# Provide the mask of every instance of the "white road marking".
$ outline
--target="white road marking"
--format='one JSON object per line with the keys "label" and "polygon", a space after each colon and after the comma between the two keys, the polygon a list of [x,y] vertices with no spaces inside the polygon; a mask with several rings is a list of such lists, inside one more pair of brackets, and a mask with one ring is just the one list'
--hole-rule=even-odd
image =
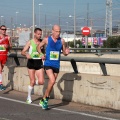
{"label": "white road marking", "polygon": [[1,118],[0,119],[1,120],[9,120],[11,119]]}
{"label": "white road marking", "polygon": [[[95,115],[85,113],[81,112],[78,112],[67,110],[55,108],[51,108],[58,111],[67,112],[69,113],[82,115],[91,117],[103,119],[108,120],[118,120],[120,119],[109,118]],[[8,98],[0,96],[0,99],[2,99],[15,102],[24,104],[28,104],[27,103],[22,101]],[[33,103],[28,105],[35,106],[39,107],[41,106]]]}

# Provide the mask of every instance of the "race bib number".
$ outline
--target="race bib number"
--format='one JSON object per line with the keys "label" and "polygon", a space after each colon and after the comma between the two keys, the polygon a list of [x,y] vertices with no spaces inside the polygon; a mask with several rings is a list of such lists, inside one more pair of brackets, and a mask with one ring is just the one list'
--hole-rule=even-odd
{"label": "race bib number", "polygon": [[0,51],[6,51],[6,47],[5,49],[4,45],[0,45]]}
{"label": "race bib number", "polygon": [[50,60],[59,60],[59,52],[57,51],[51,51],[50,54]]}
{"label": "race bib number", "polygon": [[31,55],[32,59],[41,59],[40,56],[41,55],[37,52],[33,52]]}

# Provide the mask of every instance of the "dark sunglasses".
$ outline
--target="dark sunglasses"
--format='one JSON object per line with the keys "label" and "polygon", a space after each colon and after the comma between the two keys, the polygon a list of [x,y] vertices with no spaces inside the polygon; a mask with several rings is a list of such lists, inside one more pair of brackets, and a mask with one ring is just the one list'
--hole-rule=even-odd
{"label": "dark sunglasses", "polygon": [[2,29],[0,30],[5,30],[6,31],[8,29]]}

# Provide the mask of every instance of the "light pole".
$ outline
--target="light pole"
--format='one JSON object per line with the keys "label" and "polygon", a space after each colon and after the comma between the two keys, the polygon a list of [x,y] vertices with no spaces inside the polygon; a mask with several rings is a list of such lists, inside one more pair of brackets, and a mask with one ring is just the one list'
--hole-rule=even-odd
{"label": "light pole", "polygon": [[68,46],[68,22],[66,22],[67,26],[67,33],[66,31],[67,35],[67,48]]}
{"label": "light pole", "polygon": [[76,36],[76,17],[75,17],[71,15],[69,15],[70,18],[74,18],[73,22],[74,20],[73,30],[74,28],[74,41],[73,39],[74,43],[74,49],[76,45],[76,40],[75,42]]}
{"label": "light pole", "polygon": [[74,0],[74,16],[70,15],[68,16],[70,17],[74,17],[74,49],[76,46],[76,40],[75,42],[76,36],[76,0]]}
{"label": "light pole", "polygon": [[50,30],[52,30],[52,24],[48,24],[50,25]]}
{"label": "light pole", "polygon": [[74,0],[74,49],[76,46],[76,39],[75,41],[76,37],[76,0]]}
{"label": "light pole", "polygon": [[39,28],[40,26],[40,6],[44,5],[43,4],[39,4]]}
{"label": "light pole", "polygon": [[2,24],[2,18],[5,16],[1,16],[1,26]]}
{"label": "light pole", "polygon": [[35,23],[35,19],[34,6],[34,0],[33,1],[33,25],[32,36],[33,40],[34,38],[34,33]]}
{"label": "light pole", "polygon": [[18,15],[17,14],[20,12],[16,12],[16,27],[17,29],[17,17]]}

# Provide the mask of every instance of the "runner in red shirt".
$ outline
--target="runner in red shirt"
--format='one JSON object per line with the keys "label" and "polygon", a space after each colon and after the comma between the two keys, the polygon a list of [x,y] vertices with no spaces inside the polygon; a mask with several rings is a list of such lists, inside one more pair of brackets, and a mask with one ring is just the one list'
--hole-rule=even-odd
{"label": "runner in red shirt", "polygon": [[5,64],[7,60],[8,49],[11,47],[12,47],[10,40],[10,38],[7,34],[6,36],[6,31],[7,29],[5,25],[1,25],[3,26],[0,26],[0,90],[4,90],[7,89],[3,86],[2,81],[2,71]]}

